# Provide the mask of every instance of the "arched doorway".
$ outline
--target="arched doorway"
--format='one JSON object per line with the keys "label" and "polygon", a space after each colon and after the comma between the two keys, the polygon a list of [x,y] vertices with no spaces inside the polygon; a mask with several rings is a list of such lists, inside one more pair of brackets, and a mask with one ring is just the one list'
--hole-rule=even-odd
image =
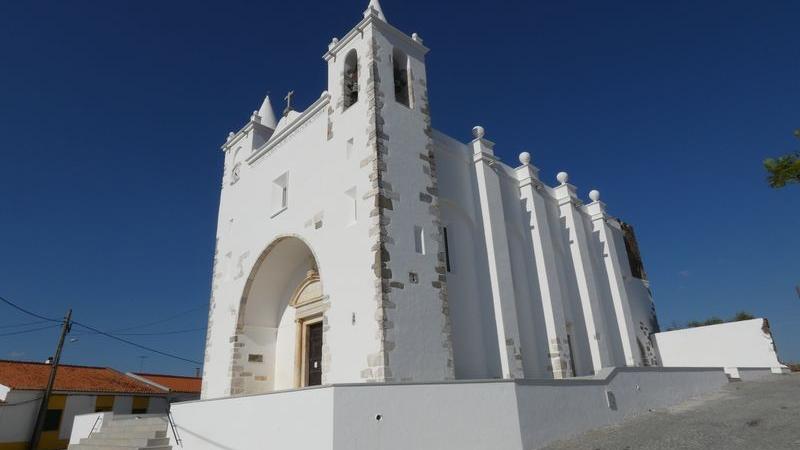
{"label": "arched doorway", "polygon": [[240,306],[233,352],[232,377],[232,394],[245,394],[266,392],[321,384],[324,372],[323,355],[325,313],[329,305],[324,294],[317,261],[310,247],[298,237],[281,237],[270,244],[255,263],[245,286]]}

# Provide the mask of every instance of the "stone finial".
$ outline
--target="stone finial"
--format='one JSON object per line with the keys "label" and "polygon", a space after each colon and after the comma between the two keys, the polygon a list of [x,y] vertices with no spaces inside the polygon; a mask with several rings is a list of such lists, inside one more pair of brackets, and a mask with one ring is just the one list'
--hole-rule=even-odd
{"label": "stone finial", "polygon": [[235,134],[235,133],[231,131],[231,132],[228,133],[227,138],[229,140],[233,138]]}
{"label": "stone finial", "polygon": [[374,14],[378,18],[386,22],[386,18],[382,10],[379,0],[370,0],[367,8],[364,12],[364,17]]}
{"label": "stone finial", "polygon": [[531,160],[531,156],[529,152],[524,151],[519,154],[519,160],[522,165],[529,165]]}
{"label": "stone finial", "polygon": [[328,49],[330,50],[332,49],[338,44],[339,40],[337,37],[333,37],[330,43],[329,44]]}
{"label": "stone finial", "polygon": [[562,185],[566,184],[569,180],[569,176],[567,172],[562,171],[557,174],[556,178],[558,182]]}
{"label": "stone finial", "polygon": [[417,34],[419,33],[414,32],[411,37],[414,41],[420,44],[424,43],[423,42],[422,38]]}
{"label": "stone finial", "polygon": [[591,190],[589,193],[589,198],[594,202],[595,202],[599,201],[600,197],[600,192],[597,190]]}
{"label": "stone finial", "polygon": [[485,131],[483,127],[478,125],[472,128],[472,133],[474,138],[477,139],[481,139],[485,136]]}

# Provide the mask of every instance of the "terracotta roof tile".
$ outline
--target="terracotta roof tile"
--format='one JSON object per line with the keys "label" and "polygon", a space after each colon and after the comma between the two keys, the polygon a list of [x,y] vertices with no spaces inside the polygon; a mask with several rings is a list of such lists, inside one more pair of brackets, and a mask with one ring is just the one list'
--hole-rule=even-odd
{"label": "terracotta roof tile", "polygon": [[159,374],[139,373],[134,373],[134,375],[147,379],[155,383],[168,388],[173,392],[184,393],[195,393],[199,394],[201,390],[201,386],[202,378],[198,377],[194,377],[170,375]]}
{"label": "terracotta roof tile", "polygon": [[[59,364],[54,390],[59,391],[94,392],[149,394],[164,394],[162,390],[109,368],[69,365]],[[0,360],[0,383],[13,389],[26,390],[42,390],[46,388],[51,368],[50,364],[31,362]]]}

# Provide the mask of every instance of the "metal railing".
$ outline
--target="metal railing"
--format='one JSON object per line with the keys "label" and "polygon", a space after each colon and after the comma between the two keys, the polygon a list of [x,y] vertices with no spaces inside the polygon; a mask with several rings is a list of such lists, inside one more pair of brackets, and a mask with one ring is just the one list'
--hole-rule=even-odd
{"label": "metal railing", "polygon": [[98,424],[98,422],[100,422],[103,417],[103,413],[99,413],[97,417],[87,437],[90,436],[96,432],[96,428]]}
{"label": "metal railing", "polygon": [[179,435],[177,431],[177,428],[172,417],[171,410],[167,409],[167,415],[168,421],[177,445],[182,448],[183,447],[181,437],[180,439]]}

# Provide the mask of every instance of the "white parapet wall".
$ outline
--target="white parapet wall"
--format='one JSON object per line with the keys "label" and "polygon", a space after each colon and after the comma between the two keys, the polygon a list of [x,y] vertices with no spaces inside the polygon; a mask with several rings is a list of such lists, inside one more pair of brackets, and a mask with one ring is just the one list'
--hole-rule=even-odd
{"label": "white parapet wall", "polygon": [[767,320],[762,318],[734,322],[656,333],[654,337],[663,367],[722,367],[735,378],[739,378],[740,369],[768,369],[778,374],[789,369],[779,361],[773,338]]}
{"label": "white parapet wall", "polygon": [[692,397],[717,390],[729,381],[719,368],[622,368],[605,371],[597,376],[562,380],[499,380],[431,383],[367,384],[347,384],[247,396],[178,403],[172,406],[173,419],[184,450],[275,448],[348,450],[473,449],[529,450],[584,431],[618,423],[627,418],[658,408],[671,406]]}

